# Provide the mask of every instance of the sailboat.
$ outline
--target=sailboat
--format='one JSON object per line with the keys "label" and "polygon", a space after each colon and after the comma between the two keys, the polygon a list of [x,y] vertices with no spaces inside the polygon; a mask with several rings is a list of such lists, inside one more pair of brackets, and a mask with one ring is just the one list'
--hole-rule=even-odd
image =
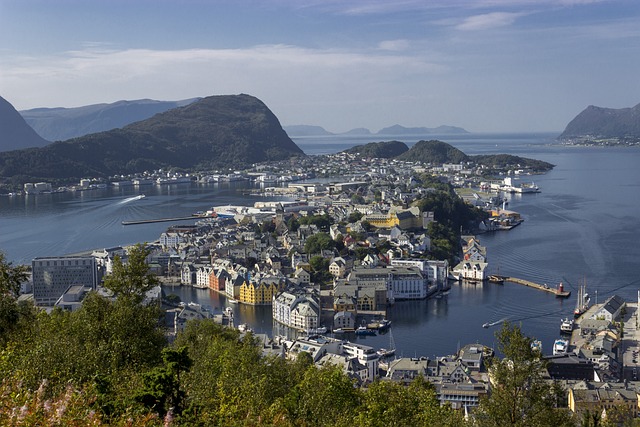
{"label": "sailboat", "polygon": [[389,349],[382,348],[376,352],[381,358],[387,358],[392,356],[395,355],[395,343],[393,337],[392,331],[390,330],[389,329],[389,334],[390,342]]}
{"label": "sailboat", "polygon": [[576,306],[574,312],[574,317],[578,317],[585,313],[588,309],[590,304],[590,297],[586,290],[586,278],[581,286],[580,286],[577,299]]}

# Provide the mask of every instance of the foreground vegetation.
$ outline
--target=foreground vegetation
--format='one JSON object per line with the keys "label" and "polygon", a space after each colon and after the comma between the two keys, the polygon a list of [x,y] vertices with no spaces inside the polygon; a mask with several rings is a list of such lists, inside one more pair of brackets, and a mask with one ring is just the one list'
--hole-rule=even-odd
{"label": "foreground vegetation", "polygon": [[142,293],[155,282],[144,266],[145,249],[138,245],[134,250],[128,265],[115,261],[114,274],[104,284],[118,296],[114,301],[92,293],[80,309],[74,312],[55,310],[50,314],[38,312],[31,305],[18,303],[16,286],[24,277],[24,269],[13,266],[0,257],[0,425],[27,426],[37,425],[72,426],[144,426],[177,425],[200,426],[224,425],[325,426],[569,426],[574,424],[567,411],[561,408],[561,392],[541,379],[539,354],[531,349],[531,340],[523,335],[518,326],[506,325],[496,336],[503,359],[493,358],[488,366],[495,382],[491,396],[483,400],[473,419],[465,420],[463,414],[439,403],[433,386],[420,378],[407,385],[380,380],[363,389],[355,387],[354,382],[337,367],[314,367],[309,354],[303,353],[293,362],[277,356],[264,356],[252,334],[241,336],[236,330],[218,325],[209,320],[191,321],[171,345],[165,341],[161,322],[162,314],[158,307],[141,305]]}

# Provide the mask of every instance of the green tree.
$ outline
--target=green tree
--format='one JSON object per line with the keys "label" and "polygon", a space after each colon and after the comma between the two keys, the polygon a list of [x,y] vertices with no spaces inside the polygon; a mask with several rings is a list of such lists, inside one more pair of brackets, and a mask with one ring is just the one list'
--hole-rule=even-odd
{"label": "green tree", "polygon": [[3,252],[0,252],[0,295],[4,295],[7,294],[16,298],[19,295],[20,285],[28,279],[28,268],[25,266],[13,266],[12,263],[7,261]]}
{"label": "green tree", "polygon": [[329,234],[322,232],[313,235],[307,238],[305,242],[304,249],[307,254],[316,254],[321,252],[321,250],[329,249],[333,249],[335,246],[335,242],[331,238]]}
{"label": "green tree", "polygon": [[574,425],[567,411],[557,408],[551,385],[544,381],[542,377],[543,363],[539,357],[539,353],[531,347],[532,339],[524,335],[519,326],[505,322],[502,327],[496,334],[498,345],[498,352],[505,356],[501,359],[495,356],[488,364],[489,373],[492,378],[493,385],[490,398],[482,400],[476,415],[476,425],[481,426],[569,426]]}
{"label": "green tree", "polygon": [[131,298],[139,302],[143,299],[146,292],[157,286],[159,282],[156,276],[150,273],[146,259],[150,252],[143,244],[137,244],[128,250],[128,260],[126,264],[123,263],[119,256],[115,257],[113,263],[113,269],[112,273],[104,279],[104,287],[113,292],[116,297],[120,297]]}

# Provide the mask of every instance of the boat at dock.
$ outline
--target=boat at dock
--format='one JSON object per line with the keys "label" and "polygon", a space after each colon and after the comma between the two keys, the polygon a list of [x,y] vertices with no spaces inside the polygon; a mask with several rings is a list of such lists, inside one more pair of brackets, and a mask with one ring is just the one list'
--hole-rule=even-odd
{"label": "boat at dock", "polygon": [[554,341],[553,351],[553,355],[559,355],[566,354],[568,350],[568,341],[564,339],[558,339]]}
{"label": "boat at dock", "polygon": [[533,340],[531,344],[531,349],[540,353],[542,353],[542,344],[540,340]]}
{"label": "boat at dock", "polygon": [[356,335],[365,336],[369,335],[370,336],[376,335],[376,331],[371,329],[369,329],[365,326],[364,325],[359,327],[355,330],[355,333]]}
{"label": "boat at dock", "polygon": [[566,319],[561,319],[560,332],[564,334],[571,334],[573,330],[574,323],[574,319],[564,318]]}
{"label": "boat at dock", "polygon": [[586,279],[583,284],[579,287],[577,300],[576,303],[576,307],[574,311],[574,315],[576,318],[579,317],[587,311],[590,305],[590,297],[586,290]]}
{"label": "boat at dock", "polygon": [[380,349],[376,352],[380,358],[388,358],[394,356],[396,351],[395,344],[392,333],[390,330],[389,335],[390,341],[388,349],[382,348]]}

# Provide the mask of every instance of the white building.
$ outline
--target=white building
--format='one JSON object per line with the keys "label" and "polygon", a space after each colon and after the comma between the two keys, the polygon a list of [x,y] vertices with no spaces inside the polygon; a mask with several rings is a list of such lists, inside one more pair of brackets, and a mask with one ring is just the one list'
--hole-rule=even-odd
{"label": "white building", "polygon": [[284,291],[273,298],[272,311],[274,321],[284,325],[298,330],[305,331],[316,329],[319,325],[320,314],[319,301],[314,295],[301,293],[297,294],[288,291]]}

